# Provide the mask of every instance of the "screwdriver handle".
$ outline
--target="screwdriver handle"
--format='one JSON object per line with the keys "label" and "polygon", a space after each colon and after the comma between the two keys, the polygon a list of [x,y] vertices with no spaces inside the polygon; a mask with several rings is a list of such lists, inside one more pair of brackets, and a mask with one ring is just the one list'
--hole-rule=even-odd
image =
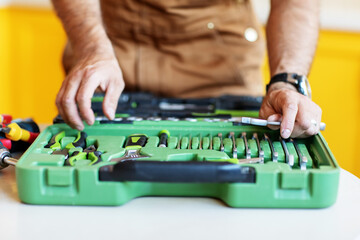
{"label": "screwdriver handle", "polygon": [[12,143],[10,139],[4,138],[0,138],[0,143],[9,150],[12,148]]}
{"label": "screwdriver handle", "polygon": [[14,141],[18,141],[21,140],[25,142],[32,143],[36,138],[39,134],[40,133],[34,133],[27,130],[21,128],[17,123],[14,122],[9,124],[6,127],[10,129],[9,133],[6,133],[5,136],[9,139]]}
{"label": "screwdriver handle", "polygon": [[167,140],[170,135],[170,132],[167,130],[164,130],[160,131],[160,136],[159,147],[166,147],[167,145]]}
{"label": "screwdriver handle", "polygon": [[12,116],[7,114],[0,114],[0,123],[6,124],[10,124],[12,120]]}
{"label": "screwdriver handle", "polygon": [[125,148],[127,150],[131,149],[136,150],[141,148],[144,147],[147,141],[148,137],[144,134],[133,134],[129,136],[126,143]]}

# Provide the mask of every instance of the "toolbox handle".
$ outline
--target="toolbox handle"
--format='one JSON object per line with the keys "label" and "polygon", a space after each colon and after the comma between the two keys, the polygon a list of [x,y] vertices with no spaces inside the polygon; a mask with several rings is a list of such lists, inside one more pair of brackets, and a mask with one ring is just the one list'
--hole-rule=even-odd
{"label": "toolbox handle", "polygon": [[227,182],[248,183],[255,183],[256,172],[254,167],[243,166],[226,162],[216,162],[174,161],[144,161],[126,160],[113,165],[102,166],[99,170],[99,181],[137,181],[160,182],[204,183],[223,183]]}

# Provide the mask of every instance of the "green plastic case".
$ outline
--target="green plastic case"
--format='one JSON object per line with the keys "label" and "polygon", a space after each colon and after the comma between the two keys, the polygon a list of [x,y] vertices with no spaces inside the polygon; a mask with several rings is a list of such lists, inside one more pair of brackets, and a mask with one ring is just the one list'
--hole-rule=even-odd
{"label": "green plastic case", "polygon": [[[305,170],[300,170],[299,161],[294,147],[291,142],[286,143],[290,152],[294,157],[294,166],[290,167],[286,160],[279,139],[278,131],[273,131],[263,127],[247,126],[235,126],[230,122],[208,122],[199,120],[195,122],[183,121],[151,121],[145,120],[122,124],[101,124],[97,122],[92,126],[86,126],[85,131],[88,136],[86,140],[87,146],[94,144],[101,153],[102,162],[91,166],[87,165],[86,161],[80,162],[75,166],[64,166],[65,155],[52,155],[52,150],[44,147],[55,134],[64,131],[66,135],[61,142],[62,147],[73,141],[78,132],[63,124],[55,124],[45,129],[20,159],[16,167],[16,176],[19,196],[22,202],[33,204],[66,205],[121,205],[135,198],[143,196],[186,196],[209,197],[220,199],[230,207],[275,208],[322,208],[331,206],[336,200],[339,180],[339,167],[327,144],[321,134],[305,139],[297,139],[300,150],[309,160]],[[184,165],[189,161],[232,161],[232,140],[228,137],[230,132],[234,132],[238,158],[245,158],[245,152],[244,142],[240,137],[242,133],[246,132],[252,157],[257,157],[259,153],[255,140],[251,139],[254,132],[258,134],[265,159],[265,163],[243,164],[255,168],[255,181],[251,183],[225,182],[197,182],[185,183],[181,182],[105,181],[99,180],[99,168],[106,165],[112,164],[111,159],[121,157],[125,154],[125,141],[130,134],[146,134],[148,138],[146,145],[141,149],[141,153],[151,157],[135,161],[184,161]],[[277,163],[272,161],[270,145],[263,138],[264,133],[268,134],[272,140],[274,147],[279,154]],[[167,130],[170,134],[167,140],[167,147],[158,147],[159,141],[159,133],[163,130]],[[221,142],[216,134],[221,133],[225,152],[219,150]],[[188,145],[190,134],[192,146],[190,150]],[[213,150],[208,149],[212,138]],[[180,135],[180,149],[177,148]],[[199,149],[200,139],[203,149]]]}

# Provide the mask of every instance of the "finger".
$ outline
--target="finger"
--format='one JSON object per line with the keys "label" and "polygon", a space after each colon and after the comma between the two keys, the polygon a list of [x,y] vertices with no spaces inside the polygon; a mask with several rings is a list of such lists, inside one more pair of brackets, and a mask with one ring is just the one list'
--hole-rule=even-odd
{"label": "finger", "polygon": [[97,87],[99,86],[99,82],[102,80],[100,75],[90,70],[85,73],[79,88],[79,90],[76,95],[76,101],[81,115],[88,125],[92,125],[94,123],[95,119],[94,113],[91,107],[91,99]]}
{"label": "finger", "polygon": [[308,128],[304,130],[304,132],[303,133],[298,135],[297,137],[301,137],[300,138],[312,136],[318,134],[320,130],[320,123],[321,119],[319,120],[311,119],[309,120],[308,118],[307,122]]}
{"label": "finger", "polygon": [[[267,119],[268,122],[281,122],[282,120],[282,116],[279,114],[275,114],[277,113],[270,115]],[[280,124],[279,126],[275,125],[267,125],[270,129],[274,130],[278,130],[280,128]]]}
{"label": "finger", "polygon": [[107,118],[111,120],[114,119],[116,110],[117,108],[119,98],[124,88],[124,82],[121,78],[121,81],[111,81],[108,86],[106,90],[106,93],[104,97],[103,107],[104,113]]}
{"label": "finger", "polygon": [[303,104],[299,105],[299,109],[298,113],[294,130],[291,136],[294,137],[306,137],[314,135],[318,133],[320,129],[321,114],[321,110],[317,105],[310,101],[304,102],[303,100]]}
{"label": "finger", "polygon": [[68,82],[64,91],[61,101],[61,103],[63,107],[64,115],[65,115],[67,120],[66,122],[73,128],[75,128],[79,130],[83,130],[84,126],[79,115],[77,107],[75,100],[75,97],[79,87],[81,80],[82,76],[82,72],[80,71],[75,74],[69,76]]}
{"label": "finger", "polygon": [[64,121],[64,122],[68,122],[67,121],[65,114],[63,110],[63,107],[61,101],[62,98],[66,87],[67,82],[65,78],[64,81],[63,81],[60,89],[57,95],[56,100],[55,102],[58,109],[60,115]]}
{"label": "finger", "polygon": [[293,131],[298,110],[298,103],[296,98],[290,97],[288,95],[288,97],[282,107],[283,118],[280,129],[281,135],[285,139],[289,138]]}

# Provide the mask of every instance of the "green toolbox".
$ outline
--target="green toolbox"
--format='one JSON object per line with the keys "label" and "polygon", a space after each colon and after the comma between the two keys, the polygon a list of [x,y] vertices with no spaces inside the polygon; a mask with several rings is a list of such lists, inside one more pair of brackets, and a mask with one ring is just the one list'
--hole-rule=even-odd
{"label": "green toolbox", "polygon": [[[143,196],[189,196],[218,198],[231,207],[274,208],[322,208],[331,206],[336,200],[339,180],[339,166],[321,134],[305,139],[282,139],[279,135],[279,131],[274,131],[265,127],[248,125],[225,119],[209,117],[204,118],[200,113],[201,117],[183,118],[170,117],[164,118],[149,117],[145,118],[128,116],[109,121],[99,116],[93,126],[86,126],[83,132],[76,131],[63,123],[57,123],[46,128],[23,155],[16,166],[16,176],[19,195],[22,202],[33,204],[70,205],[121,205],[135,198]],[[256,116],[257,112],[239,111],[232,114],[241,116],[250,115]]]}

